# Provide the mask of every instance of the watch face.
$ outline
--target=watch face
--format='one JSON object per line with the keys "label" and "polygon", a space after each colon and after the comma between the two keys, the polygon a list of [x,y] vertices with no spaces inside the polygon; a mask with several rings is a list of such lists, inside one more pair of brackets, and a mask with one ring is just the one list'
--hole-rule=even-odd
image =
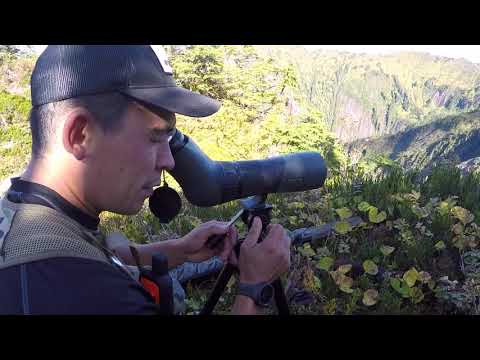
{"label": "watch face", "polygon": [[268,304],[271,300],[273,295],[274,289],[273,291],[273,286],[269,285],[268,285],[264,287],[263,288],[260,294],[260,299],[263,304]]}

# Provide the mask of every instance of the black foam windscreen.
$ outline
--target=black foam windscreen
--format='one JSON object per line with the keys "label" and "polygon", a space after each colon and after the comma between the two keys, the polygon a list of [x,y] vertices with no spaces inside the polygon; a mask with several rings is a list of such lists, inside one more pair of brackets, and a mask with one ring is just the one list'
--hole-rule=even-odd
{"label": "black foam windscreen", "polygon": [[149,207],[152,213],[158,218],[161,223],[168,223],[172,220],[177,216],[181,209],[182,202],[180,197],[177,192],[173,189],[167,186],[161,186],[155,190],[149,199]]}

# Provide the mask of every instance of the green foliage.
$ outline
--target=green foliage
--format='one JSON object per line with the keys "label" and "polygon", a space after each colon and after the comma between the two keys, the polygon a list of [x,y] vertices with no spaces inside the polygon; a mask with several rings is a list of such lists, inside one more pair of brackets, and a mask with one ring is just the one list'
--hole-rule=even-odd
{"label": "green foliage", "polygon": [[0,126],[5,127],[14,123],[28,124],[28,116],[30,109],[31,105],[30,101],[26,98],[22,96],[17,95],[8,93],[5,91],[0,91]]}
{"label": "green foliage", "polygon": [[3,179],[16,173],[25,167],[30,159],[31,143],[30,130],[23,124],[16,123],[5,127],[0,127],[0,179]]}
{"label": "green foliage", "polygon": [[294,74],[290,66],[282,67],[270,58],[266,57],[260,57],[252,46],[216,46],[196,45],[187,47],[172,56],[171,60],[175,78],[180,85],[186,88],[223,101],[229,101],[236,105],[247,117],[248,121],[260,118],[273,106],[281,100],[281,95],[287,86],[294,87],[296,83]]}
{"label": "green foliage", "polygon": [[178,127],[185,133],[193,138],[206,154],[216,160],[255,159],[301,151],[317,151],[323,155],[330,170],[334,172],[345,163],[346,158],[343,149],[331,133],[327,131],[322,121],[322,114],[312,110],[294,115],[286,113],[285,104],[289,97],[288,92],[296,87],[296,75],[291,65],[282,65],[268,57],[261,57],[251,46],[190,46],[180,51],[174,52],[171,60],[178,83],[187,88],[216,98],[223,102],[219,112],[208,118],[196,122],[178,115]]}

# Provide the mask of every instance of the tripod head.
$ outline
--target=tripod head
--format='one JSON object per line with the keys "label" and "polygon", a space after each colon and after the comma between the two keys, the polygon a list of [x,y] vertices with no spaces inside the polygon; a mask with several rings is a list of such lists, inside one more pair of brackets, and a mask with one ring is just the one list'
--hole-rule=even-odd
{"label": "tripod head", "polygon": [[250,229],[252,225],[254,217],[260,217],[262,224],[262,229],[261,234],[259,238],[259,243],[263,240],[266,235],[266,231],[267,227],[270,223],[271,219],[271,213],[273,206],[269,204],[266,204],[266,201],[268,194],[258,195],[246,198],[239,201],[243,209],[243,212],[241,216],[243,222],[247,225],[248,229]]}

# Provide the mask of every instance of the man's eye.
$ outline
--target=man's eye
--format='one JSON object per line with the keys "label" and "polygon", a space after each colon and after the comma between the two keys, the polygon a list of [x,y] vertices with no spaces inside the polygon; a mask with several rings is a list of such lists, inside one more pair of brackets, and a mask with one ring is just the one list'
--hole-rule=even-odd
{"label": "man's eye", "polygon": [[159,136],[158,136],[151,138],[151,142],[154,143],[159,143],[170,142],[173,136],[166,134],[165,135]]}

